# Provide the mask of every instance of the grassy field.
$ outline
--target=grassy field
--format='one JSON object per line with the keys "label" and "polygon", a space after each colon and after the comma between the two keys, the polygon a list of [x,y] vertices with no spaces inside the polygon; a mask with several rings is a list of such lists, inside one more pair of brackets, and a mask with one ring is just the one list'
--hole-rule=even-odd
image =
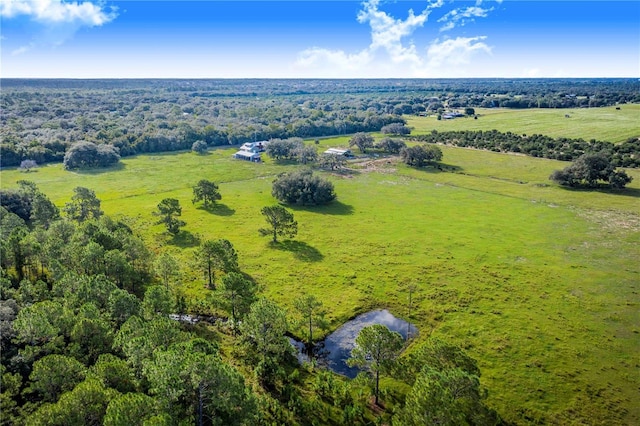
{"label": "grassy field", "polygon": [[[582,138],[588,141],[592,139],[601,140],[619,143],[631,138],[640,136],[640,104],[626,104],[621,106],[619,111],[616,107],[571,109],[532,109],[518,110],[497,108],[493,109],[476,108],[477,120],[468,117],[449,120],[437,120],[436,116],[425,117],[407,116],[408,126],[415,128],[413,134],[424,133],[433,129],[440,131],[475,130],[498,130],[504,132],[510,131],[519,134],[540,134],[556,137]],[[564,116],[568,114],[569,118]]]}
{"label": "grassy field", "polygon": [[[320,208],[292,208],[300,228],[296,239],[273,246],[256,231],[263,226],[260,207],[276,203],[271,194],[271,183],[276,174],[297,166],[273,163],[254,164],[230,159],[232,148],[214,150],[204,157],[188,153],[142,156],[124,159],[118,169],[86,173],[69,173],[52,164],[27,175],[10,169],[0,173],[3,188],[14,186],[17,179],[31,179],[60,206],[71,197],[74,186],[94,188],[107,214],[131,216],[133,225],[156,251],[167,246],[185,260],[182,287],[193,303],[206,295],[201,275],[189,266],[196,239],[228,238],[237,249],[242,270],[255,278],[267,295],[288,308],[299,293],[313,293],[328,307],[333,327],[372,307],[383,307],[418,324],[421,339],[433,334],[455,341],[479,360],[483,383],[489,390],[489,404],[508,420],[520,424],[540,422],[562,424],[640,424],[638,397],[640,355],[640,170],[627,170],[635,179],[624,192],[575,191],[558,188],[547,179],[551,172],[568,164],[556,161],[443,146],[444,162],[455,172],[410,169],[390,158],[358,158],[346,173],[322,173],[335,183],[338,201]],[[188,238],[170,239],[151,214],[158,202],[166,196],[180,199]],[[202,177],[219,183],[223,198],[216,209],[209,212],[191,204],[191,187]],[[408,313],[406,285],[418,284],[413,313]],[[346,145],[347,138],[322,139],[319,148]]]}

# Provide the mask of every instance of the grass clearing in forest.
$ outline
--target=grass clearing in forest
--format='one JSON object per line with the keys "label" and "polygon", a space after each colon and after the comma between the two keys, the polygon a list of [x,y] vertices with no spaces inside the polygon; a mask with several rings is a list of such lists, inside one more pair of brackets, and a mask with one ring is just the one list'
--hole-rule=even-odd
{"label": "grass clearing in forest", "polygon": [[[7,169],[1,173],[3,187],[13,187],[18,179],[31,179],[60,207],[70,198],[76,185],[94,189],[107,214],[131,216],[133,225],[154,250],[169,248],[183,260],[181,288],[194,304],[206,297],[202,275],[192,267],[192,253],[199,240],[221,238],[230,240],[238,252],[241,269],[253,277],[266,295],[289,309],[298,295],[309,292],[323,301],[334,329],[352,316],[381,306],[418,325],[421,339],[434,334],[458,343],[480,362],[483,384],[490,390],[489,403],[507,420],[521,424],[537,421],[564,424],[574,421],[629,425],[640,422],[640,408],[637,404],[640,322],[640,251],[640,171],[628,170],[635,180],[622,192],[564,190],[548,180],[550,172],[569,163],[443,146],[444,162],[456,172],[411,169],[390,159],[378,157],[355,161],[350,173],[319,172],[334,183],[339,200],[324,207],[291,207],[300,226],[297,238],[274,245],[257,233],[264,224],[259,208],[274,204],[270,184],[278,173],[298,167],[267,161],[257,164],[230,159],[235,148],[219,148],[202,157],[191,153],[156,154],[125,158],[118,169],[78,173],[65,172],[60,164],[45,166],[30,174]],[[157,204],[165,197],[179,198],[187,225],[181,238],[169,238],[151,213]],[[207,211],[191,204],[192,187],[201,178],[219,183],[222,199],[216,208]],[[318,148],[347,145],[348,137],[322,139]],[[409,313],[407,284],[419,286],[413,296],[414,310]]]}
{"label": "grass clearing in forest", "polygon": [[427,117],[405,116],[408,126],[414,128],[412,134],[421,134],[436,130],[442,132],[448,131],[477,130],[489,131],[494,129],[503,132],[510,132],[529,135],[538,134],[554,137],[581,138],[587,141],[593,139],[618,143],[625,141],[630,138],[640,136],[640,104],[624,104],[617,107],[554,109],[528,109],[474,108],[478,119],[471,117],[464,117],[447,120],[437,120],[437,113]]}

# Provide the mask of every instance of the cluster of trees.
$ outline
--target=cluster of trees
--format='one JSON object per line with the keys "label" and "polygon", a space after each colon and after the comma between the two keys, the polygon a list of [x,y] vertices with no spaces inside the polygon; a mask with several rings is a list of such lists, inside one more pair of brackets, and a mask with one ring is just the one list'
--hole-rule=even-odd
{"label": "cluster of trees", "polygon": [[455,131],[439,132],[434,130],[430,134],[407,137],[411,140],[437,144],[441,144],[489,150],[497,152],[504,152],[521,153],[531,156],[567,161],[572,161],[584,154],[606,152],[615,167],[628,167],[635,168],[640,167],[640,139],[632,138],[620,144],[615,144],[604,141],[563,138],[554,138],[547,136],[535,134],[529,136],[494,130],[488,131]]}
{"label": "cluster of trees", "polygon": [[[63,160],[70,147],[81,141],[116,147],[122,157],[141,153],[192,149],[200,140],[208,146],[235,144],[256,140],[303,138],[377,131],[388,125],[405,124],[401,115],[443,111],[448,108],[485,107],[536,108],[593,107],[640,101],[640,94],[633,79],[497,80],[465,79],[421,80],[231,80],[103,80],[80,81],[58,80],[19,80],[3,79],[3,90],[0,94],[0,140],[0,154],[3,167],[18,166],[22,160],[29,159],[39,164]],[[407,129],[397,126],[403,135]]]}
{"label": "cluster of trees", "polygon": [[108,167],[117,164],[120,160],[119,149],[111,145],[105,144],[97,145],[91,142],[82,141],[74,144],[65,152],[63,163],[66,170],[102,167]]}
{"label": "cluster of trees", "polygon": [[272,158],[279,160],[291,160],[296,161],[301,164],[308,164],[316,162],[318,158],[317,150],[313,146],[305,145],[303,142],[302,138],[290,138],[286,139],[271,139],[266,147],[266,154]]}
{"label": "cluster of trees", "polygon": [[272,195],[281,202],[289,204],[312,206],[326,204],[334,200],[336,196],[333,184],[331,182],[316,175],[309,169],[301,169],[299,170],[280,174],[274,181],[272,187]]}
{"label": "cluster of trees", "polygon": [[442,151],[436,145],[414,145],[416,146],[401,148],[400,154],[402,161],[409,166],[421,167],[440,161],[442,158]]}
{"label": "cluster of trees", "polygon": [[576,187],[583,187],[594,188],[599,186],[603,183],[607,186],[614,189],[622,189],[632,181],[632,177],[628,176],[624,170],[616,171],[609,157],[603,153],[595,154],[584,154],[577,159],[569,166],[561,170],[556,170],[551,174],[550,179],[563,186]]}

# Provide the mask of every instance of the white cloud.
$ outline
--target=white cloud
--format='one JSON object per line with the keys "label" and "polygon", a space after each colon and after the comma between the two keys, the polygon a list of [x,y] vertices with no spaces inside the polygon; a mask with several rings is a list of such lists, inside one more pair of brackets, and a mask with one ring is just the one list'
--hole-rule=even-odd
{"label": "white cloud", "polygon": [[[406,19],[397,19],[380,9],[381,0],[365,0],[357,17],[358,23],[369,24],[371,40],[370,44],[362,50],[350,53],[343,50],[332,50],[319,47],[314,47],[300,52],[293,67],[296,72],[317,77],[425,77],[434,76],[438,73],[445,73],[451,75],[452,67],[468,64],[476,54],[491,54],[491,48],[484,42],[485,36],[449,38],[442,41],[438,39],[432,41],[428,48],[420,53],[413,40],[406,40],[426,24],[433,9],[442,7],[446,0],[433,0],[418,14],[409,9]],[[452,11],[448,20],[453,23],[473,17],[485,16],[492,9],[483,9],[478,6]]]}
{"label": "white cloud", "polygon": [[482,1],[478,1],[475,6],[462,9],[455,9],[449,12],[439,19],[438,22],[444,23],[440,29],[440,31],[447,31],[459,26],[463,26],[474,21],[475,18],[485,18],[494,8],[489,8],[487,9],[479,7]]}
{"label": "white cloud", "polygon": [[0,0],[0,18],[9,19],[21,16],[25,16],[33,22],[39,25],[41,32],[34,34],[32,42],[13,51],[13,55],[23,53],[39,45],[59,45],[73,36],[80,28],[101,26],[115,19],[117,15],[116,8],[105,9],[101,4],[96,4],[89,1],[77,2],[65,2],[61,0]]}
{"label": "white cloud", "polygon": [[10,18],[22,15],[27,15],[34,21],[45,24],[74,23],[78,23],[84,26],[100,26],[112,20],[117,16],[114,10],[106,11],[103,7],[88,1],[82,2],[64,2],[61,0],[2,0],[0,3],[0,15],[4,18]]}

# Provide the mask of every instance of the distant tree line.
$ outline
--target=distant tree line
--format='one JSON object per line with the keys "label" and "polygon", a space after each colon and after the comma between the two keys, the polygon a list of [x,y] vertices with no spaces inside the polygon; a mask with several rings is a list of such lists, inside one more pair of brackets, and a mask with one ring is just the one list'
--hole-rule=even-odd
{"label": "distant tree line", "polygon": [[[402,115],[429,113],[448,108],[482,107],[541,108],[597,107],[640,101],[640,92],[634,79],[544,79],[486,80],[482,79],[396,80],[66,80],[3,79],[0,97],[0,156],[4,167],[19,166],[23,160],[34,160],[37,164],[62,161],[67,151],[76,143],[86,142],[118,148],[121,157],[143,153],[192,149],[199,140],[210,146],[244,143],[255,140],[284,139],[295,137],[304,138],[386,130],[391,134],[405,134],[407,129],[397,126],[405,123]],[[197,148],[204,153],[202,144]]]}
{"label": "distant tree line", "polygon": [[640,140],[636,138],[631,138],[619,145],[604,141],[564,138],[553,138],[549,136],[536,134],[532,135],[517,134],[510,132],[503,133],[496,130],[486,131],[458,131],[438,132],[434,130],[430,134],[407,137],[409,139],[415,141],[481,149],[500,152],[522,153],[530,156],[567,161],[573,161],[584,154],[601,152],[610,158],[611,164],[615,167],[622,167],[635,168],[640,167]]}

